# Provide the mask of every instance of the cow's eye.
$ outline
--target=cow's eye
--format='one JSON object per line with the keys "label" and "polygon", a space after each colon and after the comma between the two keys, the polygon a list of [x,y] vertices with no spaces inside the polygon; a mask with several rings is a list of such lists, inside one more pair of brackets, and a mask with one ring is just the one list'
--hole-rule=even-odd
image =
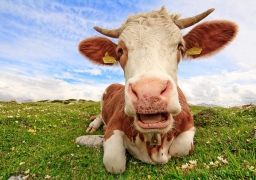
{"label": "cow's eye", "polygon": [[179,43],[177,47],[178,50],[182,50],[183,48],[183,44],[181,43]]}
{"label": "cow's eye", "polygon": [[123,53],[123,49],[121,48],[119,48],[117,52],[119,53],[117,54],[121,56]]}

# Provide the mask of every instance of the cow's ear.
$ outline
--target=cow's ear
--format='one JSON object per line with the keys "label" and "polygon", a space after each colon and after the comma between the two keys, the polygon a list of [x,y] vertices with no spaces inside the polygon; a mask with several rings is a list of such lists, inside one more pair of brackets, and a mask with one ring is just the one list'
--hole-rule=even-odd
{"label": "cow's ear", "polygon": [[79,44],[78,49],[80,53],[94,63],[101,65],[111,65],[116,64],[118,60],[118,56],[116,54],[115,50],[117,46],[117,45],[107,38],[103,37],[94,37],[83,40]]}
{"label": "cow's ear", "polygon": [[221,50],[233,40],[237,33],[238,29],[237,25],[235,23],[228,21],[209,21],[200,24],[193,28],[188,34],[184,36],[184,38],[186,45],[186,51],[184,59],[188,59],[209,56],[213,55],[217,53]]}

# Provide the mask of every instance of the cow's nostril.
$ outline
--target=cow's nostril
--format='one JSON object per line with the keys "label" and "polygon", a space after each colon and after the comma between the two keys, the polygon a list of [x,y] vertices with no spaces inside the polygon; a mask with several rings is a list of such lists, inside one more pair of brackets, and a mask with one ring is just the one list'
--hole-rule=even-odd
{"label": "cow's nostril", "polygon": [[164,86],[163,89],[160,94],[163,98],[163,96],[168,96],[168,95],[170,92],[172,87],[170,81],[167,81],[165,88]]}
{"label": "cow's nostril", "polygon": [[134,100],[138,98],[138,94],[137,93],[134,89],[130,83],[128,90],[129,93],[132,99],[134,99]]}
{"label": "cow's nostril", "polygon": [[163,93],[167,90],[167,86],[166,88],[163,88],[165,89],[161,91],[161,95],[165,94]]}
{"label": "cow's nostril", "polygon": [[135,90],[133,89],[132,88],[132,92],[137,98],[138,96]]}

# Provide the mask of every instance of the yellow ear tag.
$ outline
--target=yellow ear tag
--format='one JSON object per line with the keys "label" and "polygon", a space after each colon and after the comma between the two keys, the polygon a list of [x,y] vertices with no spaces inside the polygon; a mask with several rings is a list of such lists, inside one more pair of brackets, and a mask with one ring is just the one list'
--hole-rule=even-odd
{"label": "yellow ear tag", "polygon": [[189,55],[199,55],[201,52],[202,50],[203,49],[195,46],[191,48],[186,51],[186,54]]}
{"label": "yellow ear tag", "polygon": [[110,56],[109,56],[108,52],[106,52],[104,57],[103,58],[104,63],[107,63],[105,64],[110,63],[116,63],[116,59],[114,57]]}

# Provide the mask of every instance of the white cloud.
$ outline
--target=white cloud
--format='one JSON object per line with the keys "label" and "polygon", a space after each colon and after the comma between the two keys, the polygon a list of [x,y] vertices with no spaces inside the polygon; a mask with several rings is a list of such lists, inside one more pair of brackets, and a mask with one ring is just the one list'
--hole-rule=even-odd
{"label": "white cloud", "polygon": [[[215,75],[195,76],[188,79],[179,79],[179,85],[182,90],[186,96],[189,103],[194,104],[198,104],[205,103],[218,105],[227,107],[252,103],[256,104],[256,82],[255,84],[256,71],[252,72],[227,72],[225,71],[221,74]],[[247,83],[240,83],[245,82]]]}
{"label": "white cloud", "polygon": [[47,99],[53,100],[56,99],[70,99],[70,98],[91,100],[98,101],[100,100],[103,90],[109,85],[103,84],[92,85],[80,84],[71,84],[66,82],[62,80],[58,80],[50,77],[30,77],[18,75],[2,74],[1,72],[0,77],[1,78],[0,85],[0,99],[5,101],[14,100],[22,100],[20,101],[29,100],[35,101]]}
{"label": "white cloud", "polygon": [[90,73],[92,75],[101,75],[101,70],[99,69],[87,69],[83,70],[75,69],[74,72],[81,73]]}
{"label": "white cloud", "polygon": [[70,73],[66,72],[63,72],[61,75],[55,74],[54,75],[55,78],[66,79],[73,79],[73,77]]}

